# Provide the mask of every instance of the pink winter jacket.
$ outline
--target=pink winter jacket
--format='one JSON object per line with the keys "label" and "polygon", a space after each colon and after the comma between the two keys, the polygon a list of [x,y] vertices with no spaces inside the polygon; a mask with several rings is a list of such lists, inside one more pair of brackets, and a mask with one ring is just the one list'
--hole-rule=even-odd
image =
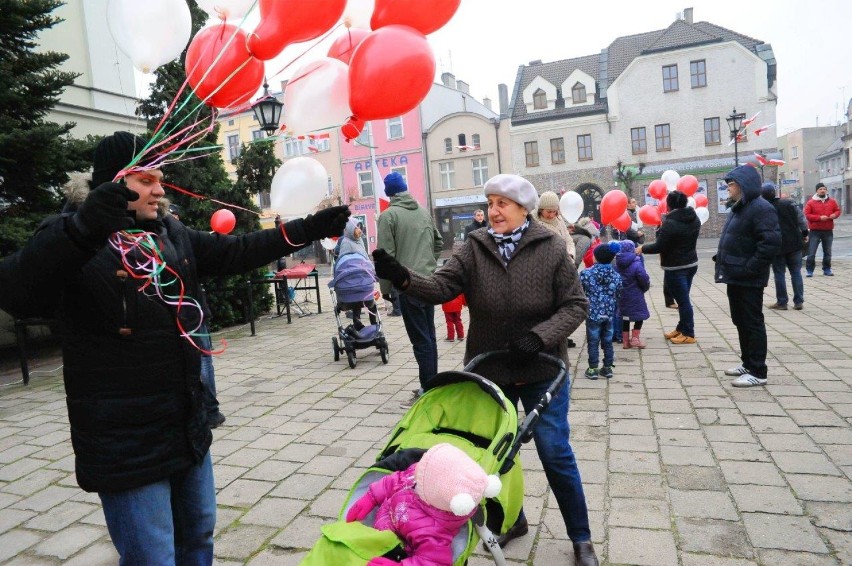
{"label": "pink winter jacket", "polygon": [[451,543],[453,538],[472,515],[460,517],[432,506],[421,499],[414,491],[416,462],[405,470],[393,473],[372,484],[368,491],[378,505],[374,528],[381,530],[390,530],[396,533],[403,541],[406,553],[410,556],[400,563],[406,566],[452,566],[453,560]]}

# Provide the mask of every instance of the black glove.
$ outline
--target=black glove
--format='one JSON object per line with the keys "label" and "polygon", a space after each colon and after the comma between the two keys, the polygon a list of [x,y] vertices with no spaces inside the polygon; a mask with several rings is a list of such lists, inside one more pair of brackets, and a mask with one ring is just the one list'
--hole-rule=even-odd
{"label": "black glove", "polygon": [[314,241],[329,237],[337,237],[341,236],[349,218],[352,213],[347,205],[325,208],[319,211],[315,214],[306,216],[303,221],[303,228],[307,241]]}
{"label": "black glove", "polygon": [[102,245],[112,233],[133,227],[135,223],[134,218],[128,214],[128,203],[139,198],[137,193],[120,184],[109,182],[100,185],[90,192],[75,214],[71,218],[68,226],[74,237],[82,243],[98,246]]}
{"label": "black glove", "polygon": [[408,270],[382,248],[379,248],[371,252],[375,263],[375,268],[376,274],[379,278],[391,281],[394,287],[401,289],[408,285],[410,278]]}
{"label": "black glove", "polygon": [[515,359],[520,363],[528,363],[534,360],[538,353],[544,348],[544,344],[539,336],[531,331],[529,331],[512,340],[509,344],[509,349]]}

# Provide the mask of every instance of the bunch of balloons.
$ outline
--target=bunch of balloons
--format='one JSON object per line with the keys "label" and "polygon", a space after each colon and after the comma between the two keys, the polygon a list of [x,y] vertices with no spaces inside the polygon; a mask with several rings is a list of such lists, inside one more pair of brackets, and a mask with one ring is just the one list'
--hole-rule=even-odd
{"label": "bunch of balloons", "polygon": [[659,225],[662,221],[662,215],[667,213],[666,197],[668,193],[677,190],[688,196],[688,206],[694,208],[698,217],[702,224],[709,220],[708,200],[706,195],[698,193],[699,183],[696,177],[692,175],[686,175],[682,177],[674,170],[666,170],[659,180],[652,181],[648,188],[648,194],[653,198],[659,201],[659,205],[643,205],[638,212],[638,216],[642,223],[648,225]]}

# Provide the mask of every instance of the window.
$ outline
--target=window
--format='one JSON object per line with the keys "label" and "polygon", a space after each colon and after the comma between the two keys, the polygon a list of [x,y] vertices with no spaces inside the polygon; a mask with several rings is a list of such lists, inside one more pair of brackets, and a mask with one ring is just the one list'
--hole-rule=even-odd
{"label": "window", "polygon": [[671,146],[670,125],[668,124],[655,125],[656,151],[667,151],[671,150]]}
{"label": "window", "polygon": [[334,193],[334,187],[333,180],[331,176],[330,175],[327,179],[327,196],[332,196]]}
{"label": "window", "polygon": [[390,168],[390,172],[392,173],[394,172],[399,173],[402,177],[406,185],[408,184],[407,175],[407,167],[405,166],[400,166],[398,167],[394,167]]}
{"label": "window", "polygon": [[488,172],[487,159],[485,158],[472,159],[473,181],[475,186],[483,186],[488,178]]}
{"label": "window", "polygon": [[260,191],[258,195],[259,204],[261,209],[266,209],[271,207],[271,200],[270,191]]}
{"label": "window", "polygon": [[387,139],[390,140],[399,139],[403,138],[403,126],[401,117],[398,117],[387,120]]}
{"label": "window", "polygon": [[473,134],[471,140],[473,141],[471,142],[475,149],[480,149],[480,135],[478,134]]}
{"label": "window", "polygon": [[547,109],[547,97],[545,91],[541,89],[537,89],[533,95],[533,108],[537,110],[540,109]]}
{"label": "window", "polygon": [[691,61],[690,64],[691,88],[707,87],[706,66],[705,60],[699,60],[695,61]]}
{"label": "window", "polygon": [[230,161],[235,161],[240,154],[240,140],[238,134],[227,135],[227,141],[229,156]]}
{"label": "window", "polygon": [[581,83],[577,82],[572,88],[572,100],[574,104],[586,103],[587,97],[585,86]]}
{"label": "window", "polygon": [[235,122],[233,119],[229,119],[227,122],[228,127],[229,126],[233,126]]}
{"label": "window", "polygon": [[678,81],[678,72],[677,65],[662,66],[664,92],[670,92],[679,90]]}
{"label": "window", "polygon": [[581,160],[590,160],[593,158],[592,151],[592,143],[590,134],[583,135],[577,135],[578,159]]}
{"label": "window", "polygon": [[552,163],[555,164],[565,163],[564,138],[555,138],[550,140],[551,158]]}
{"label": "window", "polygon": [[791,159],[798,159],[798,146],[794,146],[792,147],[791,148]]}
{"label": "window", "polygon": [[445,153],[452,153],[453,149],[453,146],[452,139],[448,137],[449,138],[444,138],[444,149]]}
{"label": "window", "polygon": [[704,119],[704,131],[705,145],[717,145],[721,143],[720,130],[720,118],[716,117],[714,118],[710,118]]}
{"label": "window", "polygon": [[453,162],[443,162],[439,164],[439,169],[442,189],[448,190],[454,188],[455,184],[454,170],[454,166]]}
{"label": "window", "polygon": [[463,133],[459,134],[458,135],[458,144],[460,147],[464,147],[468,145],[467,144],[466,135]]}
{"label": "window", "polygon": [[374,193],[372,173],[371,171],[364,171],[358,173],[358,178],[360,193],[362,197],[373,197]]}
{"label": "window", "polygon": [[632,154],[643,154],[647,153],[646,132],[646,127],[638,127],[636,128],[631,128],[631,138]]}
{"label": "window", "polygon": [[526,167],[535,167],[539,166],[538,146],[536,141],[531,142],[525,142],[525,149]]}
{"label": "window", "polygon": [[371,135],[370,136],[371,126],[371,122],[366,122],[361,132],[357,138],[356,137],[356,142],[362,146],[370,146],[369,142]]}
{"label": "window", "polygon": [[264,135],[262,130],[253,130],[252,133],[252,141],[256,141],[264,139]]}
{"label": "window", "polygon": [[330,151],[330,138],[323,138],[321,139],[315,139],[311,141],[311,146],[318,152],[323,152]]}
{"label": "window", "polygon": [[298,139],[292,138],[288,138],[284,140],[284,149],[285,157],[293,157],[302,155],[305,151],[303,141]]}

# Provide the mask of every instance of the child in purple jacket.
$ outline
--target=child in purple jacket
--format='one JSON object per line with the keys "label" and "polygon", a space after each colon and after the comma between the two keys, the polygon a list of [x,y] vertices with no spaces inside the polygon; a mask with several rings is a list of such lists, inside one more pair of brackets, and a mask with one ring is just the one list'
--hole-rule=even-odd
{"label": "child in purple jacket", "polygon": [[[622,291],[619,301],[619,309],[622,320],[622,343],[624,349],[635,348],[645,348],[646,344],[639,339],[643,321],[651,317],[643,294],[650,289],[650,278],[644,266],[644,259],[635,253],[635,244],[631,241],[625,240],[620,242],[620,250],[615,259],[615,267],[622,279]],[[632,321],[634,325],[631,334],[630,325]]]}

